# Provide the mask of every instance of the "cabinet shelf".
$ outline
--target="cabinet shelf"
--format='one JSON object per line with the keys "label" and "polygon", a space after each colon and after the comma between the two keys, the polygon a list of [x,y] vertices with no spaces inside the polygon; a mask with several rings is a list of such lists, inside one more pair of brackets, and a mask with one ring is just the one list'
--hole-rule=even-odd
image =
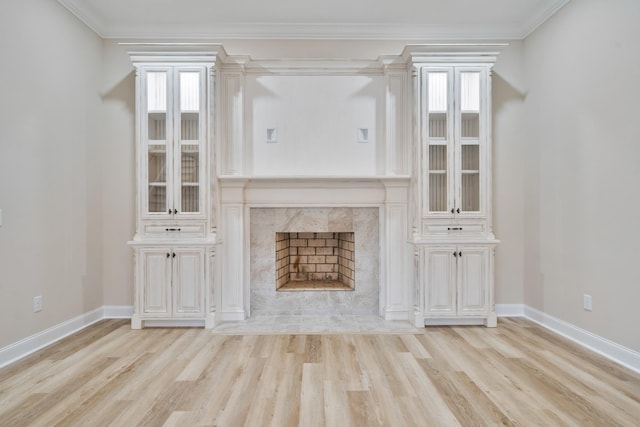
{"label": "cabinet shelf", "polygon": [[152,187],[166,187],[166,182],[149,182],[149,186]]}
{"label": "cabinet shelf", "polygon": [[428,143],[429,141],[429,145],[447,145],[448,143],[448,139],[446,138],[429,138]]}
{"label": "cabinet shelf", "polygon": [[446,174],[446,170],[429,170],[429,174],[437,174],[435,175],[442,174]]}
{"label": "cabinet shelf", "polygon": [[461,173],[464,174],[478,174],[481,172],[478,170],[462,170]]}

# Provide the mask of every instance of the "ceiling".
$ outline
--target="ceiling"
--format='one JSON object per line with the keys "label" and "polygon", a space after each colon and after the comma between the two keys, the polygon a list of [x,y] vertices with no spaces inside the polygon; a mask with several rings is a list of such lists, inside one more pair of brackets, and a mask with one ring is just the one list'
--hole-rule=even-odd
{"label": "ceiling", "polygon": [[570,0],[314,0],[57,0],[103,38],[122,39],[227,39],[233,38],[310,39],[406,39],[455,40],[522,39]]}

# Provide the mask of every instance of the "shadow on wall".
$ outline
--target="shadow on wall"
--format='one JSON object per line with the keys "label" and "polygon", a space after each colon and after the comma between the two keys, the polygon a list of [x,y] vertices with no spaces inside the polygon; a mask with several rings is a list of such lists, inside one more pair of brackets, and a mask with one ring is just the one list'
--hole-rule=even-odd
{"label": "shadow on wall", "polygon": [[117,84],[101,94],[102,102],[119,102],[126,106],[127,110],[132,114],[133,118],[135,114],[135,71],[131,71],[127,76],[117,83]]}
{"label": "shadow on wall", "polygon": [[517,89],[499,75],[494,72],[491,77],[492,83],[492,91],[493,117],[495,118],[497,114],[496,113],[500,111],[501,107],[513,101],[520,102],[524,102],[527,94],[526,92],[522,92]]}

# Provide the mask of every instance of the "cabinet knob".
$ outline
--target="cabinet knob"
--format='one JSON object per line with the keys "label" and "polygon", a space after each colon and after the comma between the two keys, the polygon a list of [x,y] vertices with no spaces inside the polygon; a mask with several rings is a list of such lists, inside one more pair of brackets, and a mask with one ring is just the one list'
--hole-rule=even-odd
{"label": "cabinet knob", "polygon": [[176,214],[178,213],[177,209],[174,209],[173,213]]}
{"label": "cabinet knob", "polygon": [[175,258],[176,256],[176,254],[174,253],[172,253],[172,258]]}
{"label": "cabinet knob", "polygon": [[455,213],[455,209],[453,208],[451,208],[451,214],[454,214]]}
{"label": "cabinet knob", "polygon": [[459,251],[458,256],[461,257],[462,257],[462,253],[463,252]]}
{"label": "cabinet knob", "polygon": [[170,253],[167,253],[166,256],[168,259],[170,257]]}
{"label": "cabinet knob", "polygon": [[457,252],[454,251],[453,254],[454,257],[457,257]]}
{"label": "cabinet knob", "polygon": [[460,207],[459,209],[458,207],[456,211],[459,215],[461,212]]}
{"label": "cabinet knob", "polygon": [[170,208],[168,211],[168,214],[171,214],[172,212],[172,211]]}

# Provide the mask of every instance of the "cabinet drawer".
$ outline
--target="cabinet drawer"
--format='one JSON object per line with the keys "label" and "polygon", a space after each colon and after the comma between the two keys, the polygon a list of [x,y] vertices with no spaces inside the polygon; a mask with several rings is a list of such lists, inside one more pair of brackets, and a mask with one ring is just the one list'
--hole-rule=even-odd
{"label": "cabinet drawer", "polygon": [[424,226],[424,234],[435,234],[439,235],[450,234],[464,234],[469,233],[476,234],[485,233],[485,226],[481,224],[426,224]]}
{"label": "cabinet drawer", "polygon": [[205,223],[199,224],[163,225],[154,224],[143,225],[143,233],[148,236],[163,237],[174,236],[184,236],[203,237],[205,234]]}

